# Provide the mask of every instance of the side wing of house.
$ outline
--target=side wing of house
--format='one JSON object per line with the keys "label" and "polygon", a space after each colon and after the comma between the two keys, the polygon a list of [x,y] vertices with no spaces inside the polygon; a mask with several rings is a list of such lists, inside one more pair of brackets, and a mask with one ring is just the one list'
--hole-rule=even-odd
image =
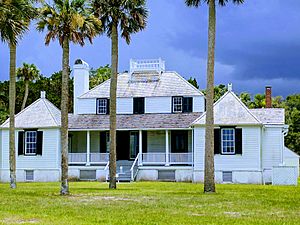
{"label": "side wing of house", "polygon": [[[219,183],[223,182],[246,183],[261,183],[261,175],[260,171],[261,165],[261,123],[256,117],[252,115],[245,105],[237,98],[233,92],[229,91],[214,105],[215,128],[214,133],[215,139],[214,143],[216,180]],[[204,164],[205,142],[205,113],[199,119],[194,122],[194,181],[202,182],[204,178]]]}
{"label": "side wing of house", "polygon": [[[60,140],[59,117],[60,111],[46,99],[42,97],[19,113],[15,117],[16,125],[15,139],[16,147],[16,171],[17,181],[59,181],[60,177]],[[1,127],[1,175],[0,180],[4,182],[8,182],[10,177],[9,170],[9,119]]]}

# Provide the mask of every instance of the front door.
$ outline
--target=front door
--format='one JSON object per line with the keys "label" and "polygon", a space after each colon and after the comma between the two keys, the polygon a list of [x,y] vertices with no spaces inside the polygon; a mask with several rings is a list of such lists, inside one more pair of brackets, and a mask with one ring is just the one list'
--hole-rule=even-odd
{"label": "front door", "polygon": [[117,140],[117,144],[116,148],[117,154],[117,160],[127,160],[131,159],[129,157],[130,154],[129,153],[130,142],[129,139],[130,133],[129,131],[117,131],[117,137],[116,135]]}

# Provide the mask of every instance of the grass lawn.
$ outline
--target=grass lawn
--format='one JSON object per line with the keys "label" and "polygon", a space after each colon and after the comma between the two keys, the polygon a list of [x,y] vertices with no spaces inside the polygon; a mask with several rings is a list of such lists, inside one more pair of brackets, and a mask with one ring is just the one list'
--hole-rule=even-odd
{"label": "grass lawn", "polygon": [[203,184],[181,183],[145,182],[129,183],[122,183],[118,185],[118,190],[107,190],[108,184],[95,182],[70,183],[71,195],[66,197],[59,196],[59,183],[18,183],[18,190],[10,190],[8,184],[0,183],[0,224],[7,224],[122,224],[300,224],[300,187],[263,186],[255,185],[217,185],[218,194],[202,194]]}

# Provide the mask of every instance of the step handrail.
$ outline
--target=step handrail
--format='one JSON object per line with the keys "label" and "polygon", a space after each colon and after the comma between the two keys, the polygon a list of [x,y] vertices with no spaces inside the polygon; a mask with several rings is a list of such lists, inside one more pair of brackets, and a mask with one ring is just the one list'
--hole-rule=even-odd
{"label": "step handrail", "polygon": [[105,172],[106,170],[106,181],[108,181],[109,171],[108,172],[109,165],[109,161],[108,161],[104,169]]}
{"label": "step handrail", "polygon": [[136,165],[138,161],[140,154],[141,153],[138,153],[132,165],[130,170],[131,174],[131,181],[135,180],[134,179],[134,168]]}

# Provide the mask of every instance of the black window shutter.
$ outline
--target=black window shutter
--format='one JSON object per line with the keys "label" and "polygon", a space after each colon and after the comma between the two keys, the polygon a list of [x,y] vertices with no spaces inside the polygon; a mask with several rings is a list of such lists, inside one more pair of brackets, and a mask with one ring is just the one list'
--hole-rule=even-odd
{"label": "black window shutter", "polygon": [[142,151],[143,153],[147,153],[147,131],[142,131]]}
{"label": "black window shutter", "polygon": [[221,129],[214,129],[214,154],[221,154]]}
{"label": "black window shutter", "polygon": [[144,114],[144,113],[145,109],[144,111],[145,107],[145,98],[143,97],[141,98],[140,99],[139,110],[140,114]]}
{"label": "black window shutter", "polygon": [[38,155],[42,155],[43,143],[43,131],[37,131],[37,146],[36,150],[37,148],[36,154]]}
{"label": "black window shutter", "polygon": [[183,100],[183,112],[192,112],[193,110],[193,97],[184,97]]}
{"label": "black window shutter", "polygon": [[106,153],[106,147],[107,149],[106,142],[107,142],[106,139],[106,131],[102,131],[101,133],[100,131],[100,153]]}
{"label": "black window shutter", "polygon": [[133,101],[133,113],[136,114],[144,114],[145,102],[145,101],[144,97],[137,97],[139,98],[134,98]]}
{"label": "black window shutter", "polygon": [[19,131],[18,134],[18,155],[24,155],[24,133],[26,132],[22,131]]}
{"label": "black window shutter", "polygon": [[139,99],[135,98],[133,100],[133,112],[134,114],[138,114],[138,100]]}
{"label": "black window shutter", "polygon": [[235,153],[238,154],[242,154],[242,128],[236,128],[235,131]]}
{"label": "black window shutter", "polygon": [[106,114],[109,114],[110,112],[110,99],[107,99],[107,107]]}

